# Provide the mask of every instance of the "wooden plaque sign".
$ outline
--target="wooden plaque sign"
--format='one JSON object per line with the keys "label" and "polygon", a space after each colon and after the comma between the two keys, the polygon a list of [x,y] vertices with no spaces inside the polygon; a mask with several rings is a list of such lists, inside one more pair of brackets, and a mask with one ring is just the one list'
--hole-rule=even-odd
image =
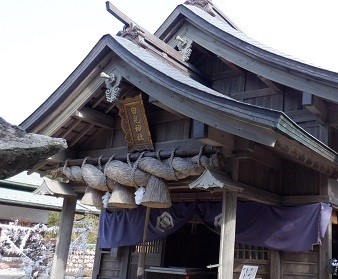
{"label": "wooden plaque sign", "polygon": [[127,98],[119,102],[118,106],[119,110],[119,114],[121,118],[121,123],[122,129],[125,134],[125,138],[127,143],[128,150],[131,151],[154,150],[153,142],[152,141],[147,119],[141,94],[137,94],[137,95],[131,98]]}

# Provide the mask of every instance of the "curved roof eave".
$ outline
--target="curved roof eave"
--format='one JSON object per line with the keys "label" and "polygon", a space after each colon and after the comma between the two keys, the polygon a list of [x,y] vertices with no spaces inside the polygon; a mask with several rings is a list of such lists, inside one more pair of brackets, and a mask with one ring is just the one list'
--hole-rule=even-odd
{"label": "curved roof eave", "polygon": [[238,101],[225,96],[199,83],[140,47],[123,38],[104,35],[90,53],[57,90],[30,116],[22,123],[23,128],[33,129],[47,115],[53,111],[54,107],[60,105],[66,98],[91,71],[109,51],[115,53],[116,69],[120,71],[124,78],[148,94],[169,107],[187,116],[227,132],[270,146],[274,146],[278,134],[292,138],[334,163],[338,163],[337,154],[322,143],[314,138],[293,122],[282,112],[255,106]]}
{"label": "curved roof eave", "polygon": [[[167,19],[158,30],[156,35],[162,39],[168,31],[165,28],[173,25],[178,19],[182,22],[182,17],[197,28],[194,31],[190,30],[187,36],[210,51],[243,68],[281,84],[306,92],[313,94],[334,102],[338,102],[338,73],[327,70],[304,63],[255,41],[240,31],[234,29],[229,24],[210,15],[204,11],[194,6],[180,5],[176,9]],[[206,36],[201,36],[198,32],[202,33]]]}
{"label": "curved roof eave", "polygon": [[[227,132],[267,145],[273,146],[275,143],[268,143],[272,138],[266,139],[258,139],[254,137],[249,133],[245,134],[243,129],[248,128],[250,133],[254,128],[258,133],[258,135],[262,135],[267,131],[271,131],[265,135],[272,136],[271,132],[292,138],[301,144],[320,154],[336,164],[338,164],[338,157],[336,153],[320,141],[308,133],[295,123],[283,112],[256,106],[235,100],[203,85],[158,59],[148,52],[127,40],[120,37],[111,37],[106,40],[110,46],[118,57],[123,60],[123,67],[119,69],[124,72],[124,77],[132,83],[131,73],[136,71],[138,76],[144,75],[145,79],[150,80],[148,83],[160,85],[168,89],[168,92],[146,90],[151,88],[151,85],[143,84],[140,79],[135,85],[169,107],[185,115]],[[225,123],[230,119],[236,120],[236,126],[231,129],[227,126],[222,127],[222,119]],[[169,98],[165,95],[169,92],[172,94]],[[205,115],[201,115],[203,110],[206,110]],[[180,99],[175,101],[175,97],[179,96]],[[180,103],[186,103],[182,107]],[[192,107],[188,107],[189,102]],[[148,82],[144,79],[144,83]]]}

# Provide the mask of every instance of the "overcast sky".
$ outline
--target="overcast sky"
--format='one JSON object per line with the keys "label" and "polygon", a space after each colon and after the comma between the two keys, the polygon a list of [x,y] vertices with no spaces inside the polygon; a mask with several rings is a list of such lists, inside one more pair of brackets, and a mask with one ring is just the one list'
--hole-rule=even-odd
{"label": "overcast sky", "polygon": [[[107,33],[114,34],[124,26],[105,10],[105,1],[101,0],[0,0],[0,33],[1,37],[0,50],[0,79],[1,83],[0,96],[0,116],[13,124],[19,124],[46,100],[79,64],[102,36]],[[337,33],[338,19],[337,12],[338,4],[336,0],[285,0],[281,1],[273,0],[214,0],[213,3],[217,6],[246,34],[256,40],[268,46],[308,62],[333,71],[338,72],[338,44]],[[180,0],[110,0],[114,4],[137,23],[149,31],[154,32],[177,5],[185,2]]]}

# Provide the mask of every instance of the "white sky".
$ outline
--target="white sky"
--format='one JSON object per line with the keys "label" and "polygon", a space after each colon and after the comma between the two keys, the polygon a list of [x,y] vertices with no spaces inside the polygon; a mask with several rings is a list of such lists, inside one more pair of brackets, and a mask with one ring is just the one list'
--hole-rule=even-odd
{"label": "white sky", "polygon": [[[43,103],[81,62],[100,38],[105,34],[109,33],[114,34],[124,26],[105,10],[105,0],[0,0],[0,98],[0,116],[12,124],[19,124],[31,114],[37,107]],[[213,3],[217,6],[247,35],[262,43],[285,53],[338,73],[338,41],[337,36],[338,18],[337,14],[338,0],[285,0],[281,1],[275,0],[214,0]],[[137,23],[149,31],[154,32],[177,5],[185,0],[109,0]]]}

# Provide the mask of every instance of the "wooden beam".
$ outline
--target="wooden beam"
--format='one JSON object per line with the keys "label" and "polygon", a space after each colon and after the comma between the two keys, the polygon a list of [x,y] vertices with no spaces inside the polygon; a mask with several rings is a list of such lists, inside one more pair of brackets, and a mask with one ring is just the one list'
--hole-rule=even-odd
{"label": "wooden beam", "polygon": [[301,196],[283,196],[282,199],[282,203],[285,204],[305,204],[323,202],[330,202],[330,198],[329,195],[305,195]]}
{"label": "wooden beam", "polygon": [[[186,145],[178,145],[184,147],[181,149],[177,149],[177,145],[170,146],[169,144],[170,149],[159,148],[155,147],[155,150],[160,150],[160,154],[154,151],[145,152],[143,156],[148,157],[157,158],[158,154],[162,159],[167,159],[171,156],[173,151],[175,150],[175,156],[182,157],[191,157],[199,154],[200,149],[191,149]],[[102,149],[99,156],[104,156],[100,159],[102,164],[106,164],[112,154],[118,154],[117,152],[113,152],[113,150],[118,151],[115,149],[108,149],[109,153],[105,157]],[[203,154],[212,154],[216,153],[219,149],[218,147],[209,146],[205,146],[203,150]],[[126,153],[127,155],[126,149],[122,149],[124,151],[119,153],[125,155],[116,155],[113,159],[126,162],[127,158]],[[83,163],[83,159],[68,160],[68,165],[71,166],[77,165],[79,166]],[[131,161],[136,161],[140,155],[140,153],[132,153],[129,157]],[[93,158],[91,157],[86,160],[90,164],[97,165],[98,158]],[[190,146],[193,146],[191,141]],[[189,142],[187,141],[180,141],[183,142]],[[201,143],[200,146],[204,146]],[[96,154],[98,153],[93,153]]]}
{"label": "wooden beam", "polygon": [[[310,122],[314,122],[319,120],[321,120],[317,118],[319,117],[315,115],[308,110],[306,109],[302,109],[300,110],[290,111],[286,112],[287,116],[291,118],[294,122],[299,123]],[[320,123],[323,121],[319,122]]]}
{"label": "wooden beam", "polygon": [[225,71],[217,73],[211,75],[211,80],[213,81],[225,79],[230,77],[234,77],[237,76],[242,75],[242,73],[234,70],[227,70],[229,71]]}
{"label": "wooden beam", "polygon": [[49,158],[50,161],[55,162],[64,162],[66,160],[70,158],[77,158],[77,152],[76,152],[73,150],[68,149],[54,155]]}
{"label": "wooden beam", "polygon": [[273,169],[280,170],[281,170],[281,159],[277,156],[270,150],[262,146],[251,141],[236,137],[236,141],[234,153],[239,159],[250,159],[260,163],[261,164]]}
{"label": "wooden beam", "polygon": [[[178,183],[174,182],[169,182],[168,185],[171,192],[171,197],[178,201],[183,201],[187,200],[190,201],[198,199],[217,200],[222,200],[222,191],[220,190],[214,189],[212,193],[206,192],[191,192],[178,193],[174,191],[181,190],[188,190],[188,185],[194,180],[190,178],[184,181],[179,181]],[[238,185],[243,188],[242,192],[238,193],[238,197],[241,198],[267,204],[282,204],[282,197],[276,194],[242,183],[238,182]]]}
{"label": "wooden beam", "polygon": [[328,118],[327,117],[328,112],[326,103],[320,98],[312,94],[305,92],[303,92],[302,99],[302,105],[315,115],[319,115],[320,116],[324,119]]}
{"label": "wooden beam", "polygon": [[238,192],[238,197],[240,197],[251,200],[263,203],[272,204],[280,204],[282,200],[281,196],[249,185],[243,183],[239,183],[239,185],[243,188],[243,192],[239,193]]}
{"label": "wooden beam", "polygon": [[283,95],[284,93],[282,87],[278,85],[274,82],[262,76],[258,75],[257,75],[259,79],[260,79],[268,86],[276,92],[276,93],[281,94]]}
{"label": "wooden beam", "polygon": [[115,118],[107,114],[87,107],[84,107],[74,112],[73,117],[102,128],[109,129],[111,129],[110,130],[115,128]]}
{"label": "wooden beam", "polygon": [[[46,165],[57,165],[62,162],[70,158],[77,158],[77,153],[73,150],[67,149],[58,153],[39,163],[35,165],[32,169],[28,170],[27,174],[31,174],[34,172],[39,172],[41,168],[45,166]],[[47,169],[51,169],[50,166],[47,166]]]}
{"label": "wooden beam", "polygon": [[[200,147],[204,145],[200,141],[192,139],[185,139],[181,140],[176,140],[164,142],[156,142],[154,143],[155,147],[155,151],[160,150],[167,151],[171,151],[175,149],[181,150],[192,149],[197,149],[202,148]],[[115,154],[122,157],[123,156],[128,153],[128,151],[126,147],[119,147],[117,148],[110,148],[93,150],[83,151],[79,151],[78,154],[77,158],[83,158],[88,157],[93,158],[97,158],[101,156],[107,156],[109,159],[112,154]],[[214,146],[215,150],[219,150],[220,149],[215,147]],[[138,154],[134,155],[132,155],[132,157],[134,156],[138,157]]]}
{"label": "wooden beam", "polygon": [[232,70],[235,72],[236,72],[240,75],[244,75],[244,70],[238,66],[225,59],[222,57],[218,56],[218,58]]}
{"label": "wooden beam", "polygon": [[61,218],[58,235],[57,239],[56,246],[51,273],[51,279],[61,279],[65,278],[65,273],[67,264],[68,254],[70,244],[73,225],[76,207],[77,197],[70,196],[72,197],[64,197],[62,210],[61,213]]}
{"label": "wooden beam", "polygon": [[[224,194],[220,191],[212,192],[206,191],[202,191],[200,192],[180,193],[176,193],[174,192],[170,193],[171,200],[174,202],[177,201],[190,201],[201,200],[218,201],[222,200],[222,194]],[[172,189],[175,189],[175,187],[172,187]],[[169,189],[171,188],[169,184]]]}
{"label": "wooden beam", "polygon": [[222,153],[230,157],[235,145],[235,138],[232,134],[224,132],[211,126],[209,126],[199,121],[195,120],[191,120],[190,131],[190,137],[198,140],[208,145],[217,146],[222,146]]}
{"label": "wooden beam", "polygon": [[195,139],[199,139],[206,138],[208,133],[208,125],[207,125],[204,123],[197,120],[192,119],[191,122],[190,137]]}
{"label": "wooden beam", "polygon": [[243,100],[252,98],[256,98],[261,97],[274,95],[278,94],[273,89],[269,88],[265,88],[261,89],[253,90],[237,93],[230,94],[232,95],[230,96],[238,100]]}

